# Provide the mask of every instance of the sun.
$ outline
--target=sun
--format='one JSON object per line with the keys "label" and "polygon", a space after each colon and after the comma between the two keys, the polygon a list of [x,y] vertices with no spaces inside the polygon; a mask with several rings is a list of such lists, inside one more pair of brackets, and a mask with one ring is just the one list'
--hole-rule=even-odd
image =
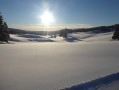
{"label": "sun", "polygon": [[52,23],[53,21],[54,23],[54,18],[52,14],[52,13],[47,10],[46,10],[41,17],[42,22],[44,25],[48,25]]}

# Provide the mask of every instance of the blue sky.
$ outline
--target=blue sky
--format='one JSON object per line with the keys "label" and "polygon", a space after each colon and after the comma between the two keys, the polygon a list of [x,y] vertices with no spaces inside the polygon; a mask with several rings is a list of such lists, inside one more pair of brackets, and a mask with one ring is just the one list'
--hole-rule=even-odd
{"label": "blue sky", "polygon": [[42,23],[41,24],[41,19],[38,17],[41,16],[46,8],[51,12],[55,20],[55,22],[50,24],[48,27],[49,29],[53,30],[57,29],[61,29],[65,27],[71,28],[88,27],[94,26],[107,25],[118,24],[119,22],[119,0],[0,0],[0,11],[2,14],[9,27],[16,28],[18,28],[30,30],[42,30],[44,27]]}

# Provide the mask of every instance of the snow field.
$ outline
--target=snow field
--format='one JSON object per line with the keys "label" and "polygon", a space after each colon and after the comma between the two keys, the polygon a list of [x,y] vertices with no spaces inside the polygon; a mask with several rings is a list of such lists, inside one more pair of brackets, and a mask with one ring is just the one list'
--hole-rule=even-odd
{"label": "snow field", "polygon": [[[0,90],[57,90],[62,89],[76,85],[89,81],[117,72],[119,72],[118,67],[119,69],[119,49],[117,48],[119,45],[118,41],[111,41],[111,37],[112,33],[107,33],[97,34],[93,35],[88,33],[81,33],[85,35],[81,35],[83,36],[76,34],[72,34],[72,36],[68,35],[71,37],[69,38],[75,37],[75,42],[74,42],[74,38],[69,40],[73,42],[75,43],[67,42],[65,39],[57,38],[54,40],[50,39],[52,38],[47,38],[43,37],[46,38],[41,40],[45,40],[47,39],[50,41],[40,43],[33,39],[38,39],[39,36],[37,36],[29,37],[29,35],[19,37],[18,35],[12,35],[12,39],[13,38],[10,42],[14,42],[16,44],[1,44],[0,47]],[[32,43],[27,40],[30,39],[34,40]],[[19,42],[14,41],[19,39]],[[107,87],[100,87],[103,88],[109,88]],[[115,85],[118,83],[114,84]]]}

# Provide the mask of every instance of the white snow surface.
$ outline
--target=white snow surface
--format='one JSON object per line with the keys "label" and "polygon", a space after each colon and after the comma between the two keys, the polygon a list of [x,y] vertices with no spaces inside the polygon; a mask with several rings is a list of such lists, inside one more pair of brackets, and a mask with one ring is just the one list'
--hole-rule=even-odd
{"label": "white snow surface", "polygon": [[[86,82],[90,82],[95,79],[109,75],[114,73],[119,72],[119,48],[118,50],[119,42],[117,41],[112,41],[111,38],[113,32],[105,33],[93,33],[90,32],[86,33],[79,33],[69,34],[68,39],[62,39],[61,37],[55,38],[45,37],[37,35],[11,35],[11,40],[10,38],[12,44],[0,44],[0,90],[58,90],[68,88],[72,86],[79,85]],[[118,90],[119,80],[118,81],[114,81],[111,83],[106,83],[108,84],[104,85],[97,89],[102,90]]]}

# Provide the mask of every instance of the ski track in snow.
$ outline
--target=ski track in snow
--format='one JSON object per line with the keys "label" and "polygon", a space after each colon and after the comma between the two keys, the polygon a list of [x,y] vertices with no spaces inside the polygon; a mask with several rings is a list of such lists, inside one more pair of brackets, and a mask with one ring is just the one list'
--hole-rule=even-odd
{"label": "ski track in snow", "polygon": [[62,37],[52,38],[50,36],[30,35],[11,35],[10,43],[14,43],[12,44],[1,44],[0,47],[0,90],[57,90],[61,89],[68,90],[118,90],[119,88],[119,69],[118,71],[119,65],[119,50],[117,47],[119,46],[119,42],[117,41],[112,41],[111,39],[113,32],[105,33],[95,33],[87,32],[83,33],[84,32],[80,33],[69,34],[67,39],[63,39]]}

